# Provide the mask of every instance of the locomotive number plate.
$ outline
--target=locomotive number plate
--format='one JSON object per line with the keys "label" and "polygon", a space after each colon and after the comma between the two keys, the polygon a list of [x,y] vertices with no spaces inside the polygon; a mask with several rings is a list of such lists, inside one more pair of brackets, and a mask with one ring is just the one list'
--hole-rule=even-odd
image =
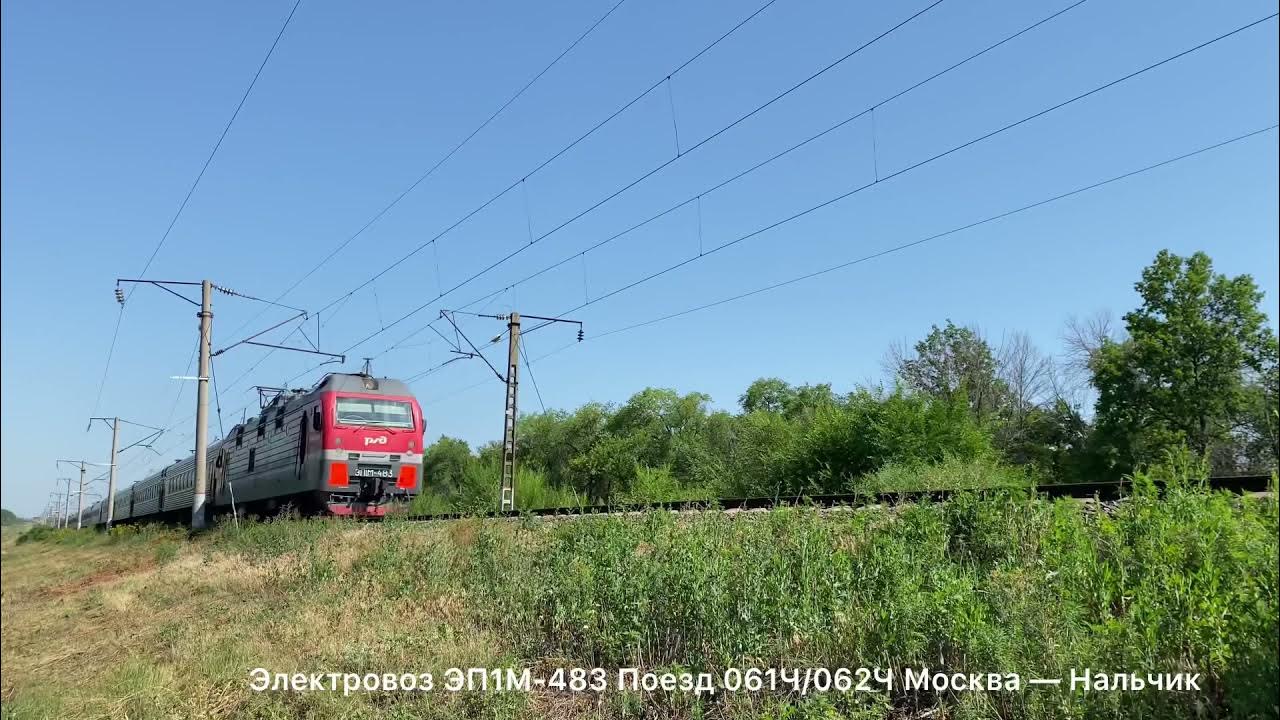
{"label": "locomotive number plate", "polygon": [[353,475],[357,477],[392,478],[394,477],[391,466],[381,466],[359,465]]}

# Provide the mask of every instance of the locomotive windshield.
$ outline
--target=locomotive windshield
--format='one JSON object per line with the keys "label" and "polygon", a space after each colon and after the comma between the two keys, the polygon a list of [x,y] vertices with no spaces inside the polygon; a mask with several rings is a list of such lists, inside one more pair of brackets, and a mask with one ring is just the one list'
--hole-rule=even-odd
{"label": "locomotive windshield", "polygon": [[341,424],[400,428],[414,428],[411,406],[408,402],[367,398],[345,397],[338,397],[336,402],[337,422]]}

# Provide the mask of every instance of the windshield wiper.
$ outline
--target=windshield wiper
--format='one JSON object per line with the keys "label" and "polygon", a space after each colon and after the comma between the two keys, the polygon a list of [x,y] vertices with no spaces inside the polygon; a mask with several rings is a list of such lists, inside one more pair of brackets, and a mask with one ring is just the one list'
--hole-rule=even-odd
{"label": "windshield wiper", "polygon": [[391,430],[402,430],[411,429],[393,421],[384,421],[371,420],[363,424],[374,427],[385,428]]}

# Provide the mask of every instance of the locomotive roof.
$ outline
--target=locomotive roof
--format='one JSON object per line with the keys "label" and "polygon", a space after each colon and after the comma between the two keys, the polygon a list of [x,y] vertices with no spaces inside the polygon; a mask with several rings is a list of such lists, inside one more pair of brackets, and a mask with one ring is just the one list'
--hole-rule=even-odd
{"label": "locomotive roof", "polygon": [[407,385],[399,380],[388,378],[380,378],[359,374],[332,373],[328,375],[316,386],[316,390],[329,391],[380,394],[404,396],[412,394]]}

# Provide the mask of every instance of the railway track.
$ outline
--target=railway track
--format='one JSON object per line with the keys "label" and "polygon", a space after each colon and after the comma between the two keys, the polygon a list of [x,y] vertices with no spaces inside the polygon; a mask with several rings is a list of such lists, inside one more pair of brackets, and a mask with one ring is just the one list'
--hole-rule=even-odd
{"label": "railway track", "polygon": [[[1133,483],[1122,481],[1056,484],[1027,487],[1011,487],[968,490],[914,490],[873,493],[852,493],[774,497],[725,498],[711,500],[688,500],[592,505],[489,512],[480,514],[458,513],[443,513],[407,516],[402,519],[417,522],[455,520],[467,517],[516,518],[531,516],[542,517],[567,517],[624,514],[663,510],[678,512],[688,512],[714,509],[746,511],[798,506],[826,508],[890,505],[928,500],[942,501],[960,492],[983,494],[1010,493],[1055,498],[1066,497],[1084,500],[1114,501],[1128,496]],[[1210,477],[1206,484],[1212,489],[1244,494],[1270,491],[1270,474]]]}

